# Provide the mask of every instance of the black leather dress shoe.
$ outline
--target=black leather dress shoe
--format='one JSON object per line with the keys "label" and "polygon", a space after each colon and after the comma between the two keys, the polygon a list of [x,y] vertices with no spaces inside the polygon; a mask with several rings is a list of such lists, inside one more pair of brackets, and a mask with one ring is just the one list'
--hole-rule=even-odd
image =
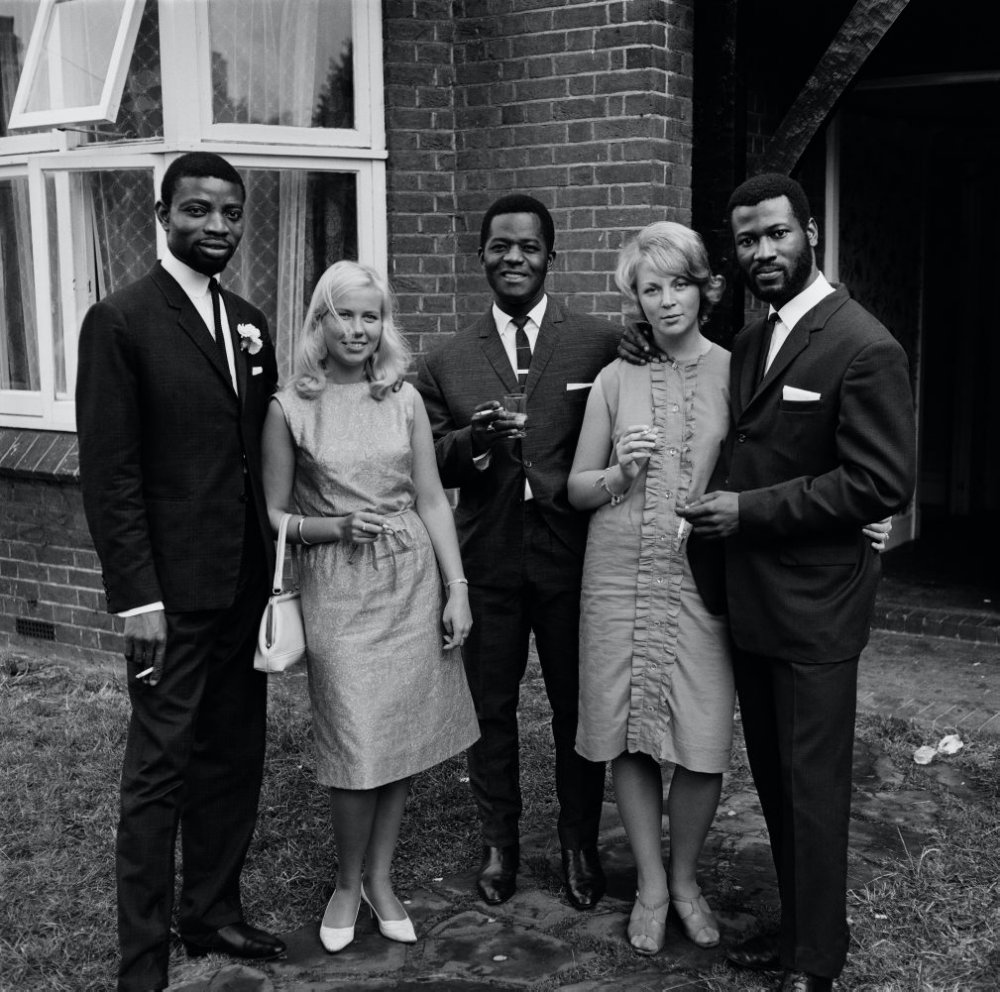
{"label": "black leather dress shoe", "polygon": [[562,863],[567,895],[570,903],[578,910],[593,909],[606,890],[606,879],[596,848],[588,847],[579,849],[562,849]]}
{"label": "black leather dress shoe", "polygon": [[777,934],[762,934],[753,937],[729,949],[726,953],[727,962],[739,968],[755,970],[773,970],[780,967],[779,950],[779,940]]}
{"label": "black leather dress shoe", "polygon": [[777,992],[831,992],[833,984],[833,979],[816,976],[803,972],[786,970],[780,982],[775,988]]}
{"label": "black leather dress shoe", "polygon": [[509,900],[516,890],[516,876],[519,865],[519,845],[515,844],[499,847],[483,845],[483,862],[477,878],[477,889],[482,899],[489,905],[499,905]]}
{"label": "black leather dress shoe", "polygon": [[273,958],[285,953],[286,948],[281,940],[264,931],[244,923],[237,923],[222,927],[214,933],[197,939],[184,938],[183,942],[189,957],[199,957],[211,953],[220,953],[239,958],[254,959],[266,959]]}

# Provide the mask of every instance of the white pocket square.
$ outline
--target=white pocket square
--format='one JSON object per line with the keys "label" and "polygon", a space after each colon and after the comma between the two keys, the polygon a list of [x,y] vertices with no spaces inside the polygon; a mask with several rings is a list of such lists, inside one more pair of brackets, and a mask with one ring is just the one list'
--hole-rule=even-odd
{"label": "white pocket square", "polygon": [[793,386],[785,385],[782,390],[782,399],[786,401],[799,402],[807,402],[820,400],[821,394],[816,392],[799,388]]}
{"label": "white pocket square", "polygon": [[567,391],[574,391],[592,388],[592,383],[586,382],[579,382],[575,383],[567,383],[566,388]]}
{"label": "white pocket square", "polygon": [[262,373],[262,367],[251,367],[251,375],[258,375]]}

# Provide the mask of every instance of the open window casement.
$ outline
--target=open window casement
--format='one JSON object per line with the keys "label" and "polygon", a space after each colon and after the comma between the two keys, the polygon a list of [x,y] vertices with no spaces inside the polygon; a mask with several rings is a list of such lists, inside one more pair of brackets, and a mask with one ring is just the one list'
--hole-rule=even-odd
{"label": "open window casement", "polygon": [[29,42],[8,125],[9,130],[115,122],[144,6],[144,0],[43,0]]}

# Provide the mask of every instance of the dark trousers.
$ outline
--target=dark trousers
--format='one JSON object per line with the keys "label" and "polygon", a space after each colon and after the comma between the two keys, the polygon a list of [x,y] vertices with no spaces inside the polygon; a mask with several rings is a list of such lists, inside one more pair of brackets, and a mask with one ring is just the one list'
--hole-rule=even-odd
{"label": "dark trousers", "polygon": [[734,659],[736,683],[749,762],[768,829],[781,900],[780,950],[782,966],[830,978],[838,977],[845,962],[849,939],[846,915],[846,883],[858,658],[825,665],[787,662],[735,650]]}
{"label": "dark trousers", "polygon": [[166,987],[174,887],[174,851],[178,824],[182,833],[183,878],[178,914],[180,931],[184,937],[199,937],[243,919],[239,878],[255,825],[264,758],[267,677],[251,668],[257,631],[269,584],[260,539],[248,543],[235,602],[229,609],[186,613],[167,613],[167,646],[162,681],[154,687],[132,681],[129,686],[132,710],[123,764],[116,864],[121,961],[118,986],[120,992]]}
{"label": "dark trousers", "polygon": [[480,813],[484,843],[501,847],[518,842],[522,805],[519,775],[518,701],[520,684],[528,662],[529,634],[533,631],[546,691],[552,711],[552,731],[555,748],[555,783],[559,805],[558,832],[561,846],[574,849],[596,845],[603,797],[605,765],[584,760],[574,750],[578,713],[580,564],[550,531],[531,501],[524,505],[524,534],[521,548],[511,552],[521,555],[522,581],[518,587],[499,588],[481,584],[488,576],[470,576],[470,601],[474,626],[464,648],[465,666],[479,722],[481,738],[469,751],[468,759],[471,788]]}

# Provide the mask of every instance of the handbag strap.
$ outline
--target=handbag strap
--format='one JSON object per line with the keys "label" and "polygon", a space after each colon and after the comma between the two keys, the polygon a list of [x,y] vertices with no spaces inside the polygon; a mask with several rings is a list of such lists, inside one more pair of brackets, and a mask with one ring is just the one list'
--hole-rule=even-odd
{"label": "handbag strap", "polygon": [[282,515],[279,525],[276,546],[276,557],[272,591],[272,595],[279,595],[283,589],[283,576],[287,530],[293,514],[286,513]]}

